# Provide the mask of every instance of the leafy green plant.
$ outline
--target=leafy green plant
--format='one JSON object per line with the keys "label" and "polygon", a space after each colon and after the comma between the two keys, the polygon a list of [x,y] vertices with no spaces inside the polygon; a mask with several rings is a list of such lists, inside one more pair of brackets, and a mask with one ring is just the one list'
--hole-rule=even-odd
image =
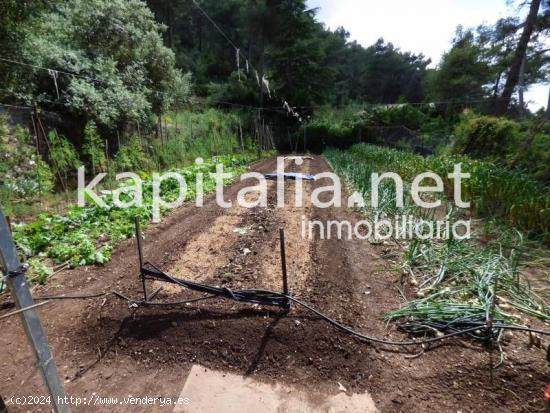
{"label": "leafy green plant", "polygon": [[[461,164],[463,172],[470,173],[472,178],[463,180],[462,198],[471,202],[473,211],[480,217],[488,217],[499,218],[532,236],[541,238],[545,242],[549,242],[548,236],[550,229],[550,191],[528,175],[509,169],[492,161],[475,160],[466,156],[454,155],[429,156],[425,158],[411,152],[362,144],[354,146],[347,151],[327,150],[327,157],[340,165],[337,170],[345,176],[369,176],[373,172],[396,172],[406,181],[411,182],[415,176],[426,171],[434,171],[443,179],[448,196],[452,197],[453,182],[449,180],[448,174],[453,171],[455,164]],[[364,192],[370,190],[368,180],[362,180],[358,184]]]}
{"label": "leafy green plant", "polygon": [[82,148],[82,152],[88,159],[92,167],[93,174],[95,175],[99,172],[105,171],[107,167],[107,159],[105,149],[105,144],[98,132],[94,122],[89,122],[84,129],[84,143]]}
{"label": "leafy green plant", "polygon": [[[24,255],[34,259],[38,281],[48,276],[38,264],[40,261],[39,257],[48,257],[58,264],[67,264],[74,266],[97,264],[101,265],[109,261],[113,249],[121,240],[134,236],[133,220],[137,215],[143,222],[152,218],[152,182],[147,173],[141,173],[145,181],[143,187],[144,205],[140,207],[122,208],[114,206],[111,193],[101,196],[108,207],[102,208],[94,204],[83,208],[72,206],[65,215],[40,214],[34,222],[15,226],[14,237],[18,247]],[[244,171],[247,164],[256,158],[253,151],[236,155],[225,155],[212,158],[199,165],[194,164],[183,168],[172,170],[184,176],[188,185],[188,199],[194,196],[196,175],[201,171],[204,175],[204,192],[215,190],[215,183],[209,172],[215,172],[216,163],[223,163],[226,172],[232,173],[234,178]],[[176,196],[177,187],[171,179],[163,182],[162,190],[165,200]],[[232,182],[230,178],[226,183]]]}
{"label": "leafy green plant", "polygon": [[69,173],[76,171],[81,164],[77,152],[72,143],[67,140],[64,136],[58,135],[56,131],[54,130],[47,135],[50,143],[50,149],[48,154],[53,171],[60,179],[65,188],[67,188],[67,178]]}
{"label": "leafy green plant", "polygon": [[152,162],[151,157],[147,155],[142,140],[139,136],[135,135],[134,134],[126,144],[121,147],[115,156],[116,170],[121,171],[149,170],[155,165]]}
{"label": "leafy green plant", "polygon": [[29,278],[32,282],[40,284],[44,284],[49,276],[53,274],[53,270],[42,262],[39,258],[30,258],[27,262],[30,268],[29,274]]}

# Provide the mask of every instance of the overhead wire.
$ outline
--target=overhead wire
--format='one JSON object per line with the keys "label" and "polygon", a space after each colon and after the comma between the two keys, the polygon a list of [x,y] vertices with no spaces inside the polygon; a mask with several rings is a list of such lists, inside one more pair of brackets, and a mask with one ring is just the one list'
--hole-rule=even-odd
{"label": "overhead wire", "polygon": [[[256,75],[260,88],[266,87],[268,93],[271,99],[271,91],[269,87],[269,82],[265,76],[265,73],[262,73],[262,79],[259,79],[257,70],[251,62],[248,56],[242,52],[242,49],[236,45],[217,23],[215,21],[200,5],[197,0],[192,0],[194,5],[198,8],[201,13],[208,19],[217,30],[228,42],[235,50],[237,56],[241,56],[245,59],[246,63],[247,71],[249,66],[253,69]],[[287,106],[290,110],[286,112],[296,116],[301,123],[303,118],[300,114],[291,108],[297,108],[285,104],[287,100],[283,98],[282,100],[283,104],[282,106],[277,106],[277,108],[283,108],[284,110]],[[237,59],[237,65],[239,65],[239,59]],[[263,110],[266,108],[258,108]]]}

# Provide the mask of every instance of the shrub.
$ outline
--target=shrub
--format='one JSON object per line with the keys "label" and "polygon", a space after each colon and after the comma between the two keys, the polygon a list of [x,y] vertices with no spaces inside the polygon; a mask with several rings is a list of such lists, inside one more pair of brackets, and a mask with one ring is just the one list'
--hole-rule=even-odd
{"label": "shrub", "polygon": [[11,133],[4,118],[0,118],[0,152],[1,156],[0,169],[0,191],[2,204],[5,206],[10,202],[21,199],[34,199],[49,192],[53,189],[53,174],[48,164],[38,157],[30,135],[28,130],[18,127]]}
{"label": "shrub", "polygon": [[67,187],[67,176],[71,173],[77,170],[77,169],[81,164],[76,150],[72,143],[67,140],[64,136],[58,135],[56,131],[51,131],[48,135],[50,146],[48,155],[51,163],[53,172],[61,179],[64,186]]}
{"label": "shrub", "polygon": [[150,170],[154,165],[150,157],[146,154],[144,146],[140,137],[134,134],[127,143],[120,148],[115,157],[116,169],[118,171],[133,171]]}
{"label": "shrub", "polygon": [[455,128],[455,137],[454,152],[460,154],[465,154],[475,158],[484,158],[505,159],[510,152],[512,148],[516,147],[521,139],[519,125],[515,122],[507,119],[488,116],[473,116],[469,114],[465,114]]}
{"label": "shrub", "polygon": [[105,171],[107,167],[107,160],[104,141],[98,133],[96,126],[94,122],[89,122],[84,129],[84,143],[82,148],[82,152],[88,159],[88,161],[92,168],[94,175],[99,171]]}

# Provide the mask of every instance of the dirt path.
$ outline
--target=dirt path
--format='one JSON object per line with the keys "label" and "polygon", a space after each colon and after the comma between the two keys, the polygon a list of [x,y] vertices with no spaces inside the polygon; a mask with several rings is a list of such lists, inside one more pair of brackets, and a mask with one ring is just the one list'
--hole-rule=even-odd
{"label": "dirt path", "polygon": [[[297,308],[285,314],[276,309],[244,305],[218,300],[176,307],[129,308],[128,303],[110,297],[83,301],[59,301],[41,308],[40,312],[68,393],[80,397],[123,397],[127,395],[177,398],[190,368],[194,363],[213,369],[254,377],[263,381],[292,384],[303,389],[338,394],[340,382],[350,393],[371,392],[379,411],[536,411],[543,408],[542,393],[548,379],[548,367],[543,350],[529,347],[525,337],[516,335],[507,347],[505,365],[494,372],[492,382],[489,374],[487,353],[472,344],[455,340],[415,358],[402,353],[384,351],[340,333],[316,317]],[[396,287],[399,276],[391,259],[398,259],[400,252],[396,245],[372,245],[365,241],[301,239],[302,216],[323,221],[344,219],[354,222],[361,218],[346,208],[316,209],[306,202],[303,208],[292,207],[295,182],[288,182],[285,190],[286,208],[276,208],[275,183],[269,182],[268,208],[218,208],[212,195],[201,209],[189,205],[175,211],[160,224],[150,228],[145,235],[145,252],[147,259],[182,277],[235,288],[250,287],[281,289],[278,229],[284,227],[287,240],[287,257],[292,293],[342,322],[366,333],[396,339],[405,338],[380,320],[384,313],[399,306],[400,296]],[[84,293],[116,290],[135,297],[140,294],[134,241],[127,241],[116,251],[111,262],[103,268],[82,268],[60,273],[44,288],[37,289],[36,294]],[[43,390],[18,319],[4,321],[0,342],[2,353],[0,388],[3,396],[43,394]],[[288,169],[313,174],[330,169],[322,158],[316,157],[299,166],[288,164]],[[165,286],[158,299],[174,300],[195,296],[189,292]],[[128,406],[92,407],[83,405],[74,411],[129,411]],[[262,173],[275,171],[275,158],[259,162],[253,169]],[[227,200],[235,200],[239,190],[251,183],[235,183],[225,191]],[[306,194],[327,182],[303,183]],[[44,408],[10,408],[10,411],[48,411]],[[157,407],[146,411],[169,411],[173,409]],[[254,200],[257,194],[251,193],[247,199]]]}

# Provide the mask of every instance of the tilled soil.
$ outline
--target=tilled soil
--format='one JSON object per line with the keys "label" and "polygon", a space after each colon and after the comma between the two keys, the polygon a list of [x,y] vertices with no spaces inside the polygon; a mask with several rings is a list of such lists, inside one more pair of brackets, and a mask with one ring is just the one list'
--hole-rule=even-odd
{"label": "tilled soil", "polygon": [[[57,301],[40,308],[40,313],[68,394],[85,398],[95,394],[104,397],[145,396],[178,398],[190,365],[196,363],[209,368],[253,376],[261,380],[290,383],[301,388],[337,394],[341,383],[349,392],[370,392],[381,412],[437,411],[492,411],[531,412],[544,410],[543,393],[548,380],[548,366],[544,350],[529,346],[529,339],[517,333],[505,348],[506,358],[503,366],[490,372],[488,352],[468,341],[452,340],[418,353],[419,349],[382,348],[362,342],[338,331],[311,313],[294,306],[288,313],[278,309],[217,300],[210,300],[189,305],[134,308],[124,301],[109,296],[84,301],[70,300]],[[302,239],[301,219],[358,221],[361,217],[347,208],[316,209],[306,201],[303,209],[293,206],[295,182],[287,181],[285,187],[286,207],[277,209],[274,182],[269,182],[268,207],[247,209],[236,206],[226,209],[217,207],[214,196],[208,197],[203,208],[188,205],[173,212],[161,224],[149,227],[145,235],[145,254],[147,259],[174,274],[187,279],[234,288],[261,288],[282,290],[279,248],[279,227],[285,230],[290,287],[293,294],[341,322],[367,334],[397,340],[408,338],[383,323],[383,314],[400,306],[399,277],[393,260],[399,260],[400,253],[398,245],[374,245],[362,240]],[[104,267],[91,267],[68,270],[55,276],[46,287],[36,288],[35,294],[68,294],[117,291],[136,298],[141,295],[135,241],[126,241],[115,253],[111,262]],[[44,394],[43,388],[19,321],[14,317],[3,322],[0,343],[2,350],[1,392],[4,397]],[[156,299],[174,301],[198,296],[188,291],[154,282],[149,287],[164,286]],[[299,167],[287,162],[287,169],[313,174],[331,169],[323,158],[315,157]],[[273,158],[258,163],[251,169],[264,173],[275,171],[277,161]],[[74,411],[129,411],[128,406],[91,407],[82,405]],[[251,182],[243,182],[227,187],[225,199],[235,201],[239,191]],[[305,195],[331,182],[303,182]],[[49,411],[43,406],[10,406],[10,411]],[[158,406],[145,411],[172,411]],[[256,196],[253,192],[246,199],[253,200]]]}

